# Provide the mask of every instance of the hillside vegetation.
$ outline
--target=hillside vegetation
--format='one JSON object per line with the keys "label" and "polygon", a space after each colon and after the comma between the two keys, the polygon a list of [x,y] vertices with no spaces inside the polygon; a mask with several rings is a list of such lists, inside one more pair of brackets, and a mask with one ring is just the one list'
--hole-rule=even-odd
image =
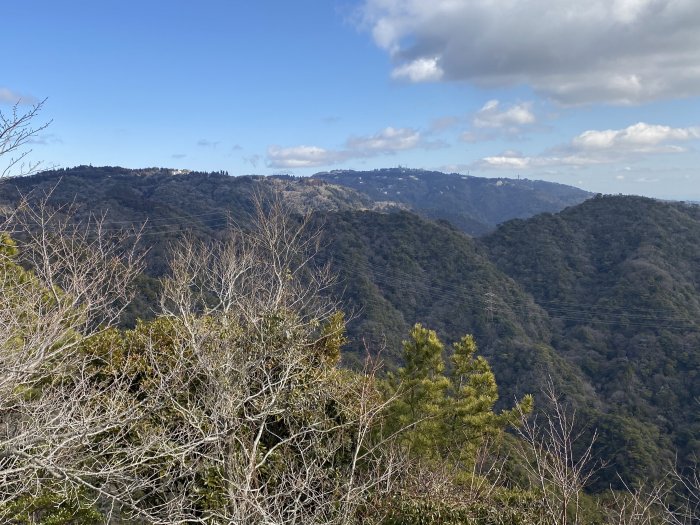
{"label": "hillside vegetation", "polygon": [[[138,296],[122,320],[122,326],[135,326],[137,318],[150,319],[156,314],[160,289],[158,278],[167,273],[168,246],[188,232],[202,241],[222,240],[230,220],[245,228],[254,209],[253,197],[277,194],[297,213],[313,211],[312,223],[323,232],[316,261],[329,266],[338,279],[332,290],[348,314],[348,340],[343,353],[344,364],[358,368],[366,348],[380,355],[390,371],[404,365],[401,343],[416,322],[437,330],[446,341],[456,341],[470,332],[493,368],[500,387],[499,409],[531,392],[541,402],[540,390],[550,382],[587,424],[588,436],[598,429],[594,453],[605,464],[592,481],[597,490],[661,477],[675,459],[685,466],[698,456],[700,371],[700,223],[698,207],[631,197],[598,197],[562,211],[504,223],[487,236],[474,240],[444,220],[436,222],[405,209],[416,208],[415,202],[392,205],[357,191],[314,179],[230,177],[225,174],[174,173],[169,170],[136,170],[84,167],[6,181],[0,187],[2,202],[10,208],[22,194],[50,192],[53,203],[76,202],[78,219],[92,211],[105,214],[107,228],[144,224],[143,240],[148,249],[145,274],[138,278]],[[425,184],[428,174],[402,171]],[[471,214],[468,204],[461,208],[454,202],[453,212]],[[359,172],[335,174],[360,181]],[[537,188],[539,183],[522,180],[522,185]],[[514,200],[511,209],[530,205]],[[386,176],[398,177],[399,171],[389,170]],[[432,209],[443,208],[437,200]]]}
{"label": "hillside vegetation", "polygon": [[[700,233],[700,207],[636,197],[597,197],[556,215],[545,214],[526,221],[510,221],[480,241],[488,248],[490,259],[504,272],[520,284],[549,315],[553,329],[553,344],[561,355],[577,366],[602,400],[606,411],[619,417],[598,430],[607,436],[604,455],[623,462],[613,444],[621,442],[638,449],[636,455],[648,466],[657,464],[659,458],[671,456],[678,450],[683,461],[700,456]],[[635,477],[648,476],[649,470],[635,471]]]}

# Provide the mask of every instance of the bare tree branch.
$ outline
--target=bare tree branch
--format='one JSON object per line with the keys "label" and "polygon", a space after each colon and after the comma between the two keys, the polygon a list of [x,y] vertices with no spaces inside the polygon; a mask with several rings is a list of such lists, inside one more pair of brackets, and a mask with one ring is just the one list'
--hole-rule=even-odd
{"label": "bare tree branch", "polygon": [[131,282],[141,267],[141,258],[135,247],[139,232],[107,233],[102,229],[102,219],[90,219],[83,224],[71,221],[72,208],[52,209],[44,200],[35,205],[22,204],[0,229],[0,256],[0,293],[3,299],[0,305],[0,347],[0,517],[4,506],[41,491],[43,485],[50,480],[66,481],[65,487],[90,486],[90,476],[85,473],[85,447],[97,434],[116,433],[138,415],[135,407],[122,403],[127,386],[124,377],[121,385],[95,385],[89,373],[90,364],[81,348],[84,341],[114,325],[131,295]]}
{"label": "bare tree branch", "polygon": [[34,104],[27,112],[20,112],[20,101],[13,106],[9,114],[5,114],[0,111],[0,157],[4,157],[5,167],[0,169],[0,177],[28,175],[35,172],[41,163],[28,161],[28,157],[32,150],[23,149],[31,142],[32,138],[48,127],[51,122],[35,125],[34,122],[47,99]]}
{"label": "bare tree branch", "polygon": [[580,508],[580,500],[583,489],[599,466],[598,462],[593,458],[593,446],[597,438],[596,432],[578,449],[574,447],[584,436],[584,431],[578,430],[575,412],[568,409],[558,396],[551,381],[543,392],[548,408],[533,417],[522,413],[521,424],[515,430],[520,439],[517,450],[524,465],[541,495],[546,512],[547,523],[564,525],[581,523]]}

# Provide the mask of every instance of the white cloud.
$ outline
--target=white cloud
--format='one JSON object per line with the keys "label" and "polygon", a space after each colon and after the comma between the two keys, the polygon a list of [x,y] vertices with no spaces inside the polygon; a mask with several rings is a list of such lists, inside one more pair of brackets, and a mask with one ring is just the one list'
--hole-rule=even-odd
{"label": "white cloud", "polygon": [[269,146],[267,153],[267,162],[269,167],[276,168],[303,168],[327,166],[348,160],[365,158],[395,153],[401,151],[419,148],[430,149],[438,147],[442,147],[442,143],[425,141],[418,130],[411,128],[400,128],[388,127],[372,135],[350,137],[346,142],[345,149],[331,150],[316,146],[304,145],[284,148],[279,146]]}
{"label": "white cloud", "polygon": [[362,15],[377,45],[388,52],[394,63],[393,77],[415,82],[432,81],[467,81],[483,87],[529,85],[537,92],[567,105],[596,102],[632,104],[658,99],[700,95],[700,1],[690,0],[517,0],[364,0]]}
{"label": "white cloud", "polygon": [[682,128],[673,128],[668,126],[648,124],[640,122],[620,130],[592,130],[586,131],[573,139],[572,144],[573,148],[582,151],[604,151],[650,153],[685,151],[682,147],[672,143],[682,142],[700,138],[700,128],[696,127]]}
{"label": "white cloud", "polygon": [[36,98],[30,95],[22,94],[5,87],[0,87],[0,103],[15,104],[35,104],[39,102]]}
{"label": "white cloud", "polygon": [[536,120],[535,116],[532,111],[532,103],[528,102],[514,105],[502,110],[498,100],[490,100],[475,114],[473,121],[473,125],[478,128],[518,128],[524,125],[534,124]]}
{"label": "white cloud", "polygon": [[[473,166],[484,169],[527,169],[557,166],[582,167],[599,164],[609,164],[619,162],[631,162],[652,154],[663,154],[682,153],[688,149],[680,143],[700,139],[700,127],[677,128],[640,122],[623,129],[615,130],[588,130],[575,137],[570,143],[555,148],[538,156],[525,156],[518,152],[505,152],[499,155],[484,157]],[[630,167],[625,165],[624,170],[629,171]]]}
{"label": "white cloud", "polygon": [[315,146],[309,146],[303,145],[299,146],[283,148],[278,146],[270,146],[267,151],[268,165],[274,168],[290,168],[288,169],[300,168],[317,167],[335,164],[343,159],[343,152],[328,150]]}
{"label": "white cloud", "polygon": [[419,58],[407,63],[401,65],[395,68],[392,72],[392,77],[396,79],[406,79],[412,82],[417,82],[438,81],[442,78],[444,73],[438,64],[438,60],[435,56],[430,58]]}
{"label": "white cloud", "polygon": [[532,159],[528,157],[524,157],[517,154],[509,154],[505,153],[498,156],[490,156],[482,159],[479,167],[485,168],[484,167],[500,169],[526,169],[531,167]]}
{"label": "white cloud", "polygon": [[532,128],[537,123],[537,119],[532,109],[533,102],[524,102],[504,106],[497,100],[489,100],[471,117],[471,124],[472,128],[462,133],[460,137],[463,142],[472,143],[494,140],[501,138],[515,140],[523,138],[525,131]]}
{"label": "white cloud", "polygon": [[348,149],[362,156],[367,156],[374,153],[389,153],[402,150],[412,149],[418,146],[421,141],[421,136],[419,132],[412,128],[398,128],[388,127],[378,133],[370,136],[351,137],[347,142]]}

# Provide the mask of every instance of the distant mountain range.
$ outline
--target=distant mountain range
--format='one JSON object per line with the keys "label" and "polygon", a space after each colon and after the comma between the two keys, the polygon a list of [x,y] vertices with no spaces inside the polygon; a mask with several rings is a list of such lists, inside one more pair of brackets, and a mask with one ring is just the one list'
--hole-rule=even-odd
{"label": "distant mountain range", "polygon": [[590,193],[574,187],[555,183],[526,179],[484,178],[407,168],[392,168],[366,171],[339,170],[314,174],[314,178],[357,190],[364,193],[376,201],[393,201],[407,205],[410,209],[429,218],[446,220],[468,234],[478,236],[493,230],[499,224],[513,218],[526,218],[542,212],[556,212],[568,206],[578,204],[591,197]]}
{"label": "distant mountain range", "polygon": [[618,472],[626,482],[661,476],[667,464],[677,458],[682,464],[700,454],[700,206],[633,197],[595,197],[577,188],[538,181],[478,178],[401,168],[368,172],[335,171],[308,178],[280,177],[230,177],[223,173],[178,173],[167,169],[136,170],[82,167],[4,181],[0,185],[0,206],[12,206],[21,194],[50,192],[55,203],[75,202],[81,212],[106,213],[108,226],[146,223],[144,239],[150,246],[147,275],[140,277],[140,294],[124,323],[152,314],[158,287],[156,277],[166,270],[167,245],[188,230],[203,238],[216,238],[231,219],[245,225],[254,195],[280,194],[299,212],[311,210],[326,239],[318,260],[329,263],[340,279],[336,289],[351,317],[345,360],[351,366],[366,346],[381,353],[390,368],[399,364],[400,343],[416,321],[436,329],[446,342],[471,332],[495,371],[504,405],[512,405],[513,396],[537,391],[550,379],[587,425],[600,431],[596,452],[607,464],[598,477],[599,488],[620,483]]}

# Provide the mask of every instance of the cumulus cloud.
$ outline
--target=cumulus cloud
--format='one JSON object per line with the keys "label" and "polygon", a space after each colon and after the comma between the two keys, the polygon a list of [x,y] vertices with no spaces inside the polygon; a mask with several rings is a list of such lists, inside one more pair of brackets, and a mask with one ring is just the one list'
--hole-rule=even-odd
{"label": "cumulus cloud", "polygon": [[503,107],[498,100],[489,100],[476,112],[471,120],[472,129],[462,133],[461,138],[464,142],[472,143],[505,137],[512,139],[521,137],[527,128],[531,128],[537,123],[537,119],[532,109],[532,102],[523,102]]}
{"label": "cumulus cloud", "polygon": [[22,94],[12,90],[6,87],[0,87],[0,103],[15,104],[35,104],[39,102],[36,98],[30,95]]}
{"label": "cumulus cloud", "polygon": [[687,147],[681,144],[694,140],[700,139],[700,127],[677,128],[640,122],[623,129],[613,130],[588,130],[573,138],[570,143],[556,147],[538,156],[525,156],[518,152],[508,151],[499,155],[484,157],[473,166],[483,169],[525,169],[555,166],[582,167],[591,165],[633,161],[647,155],[681,153],[687,151]]}
{"label": "cumulus cloud", "polygon": [[694,0],[575,0],[439,0],[364,0],[362,16],[377,45],[386,50],[394,62],[393,77],[413,82],[436,81],[467,81],[483,87],[530,85],[535,91],[563,104],[578,104],[594,102],[633,104],[658,99],[700,95],[700,2]]}
{"label": "cumulus cloud", "polygon": [[398,66],[392,72],[392,77],[396,79],[406,79],[412,82],[416,82],[437,81],[442,79],[444,72],[438,64],[438,60],[435,56],[430,58],[419,58]]}
{"label": "cumulus cloud", "polygon": [[475,114],[473,121],[473,125],[478,128],[514,128],[519,129],[521,126],[533,124],[537,121],[532,111],[532,103],[528,102],[513,105],[507,108],[502,109],[499,100],[490,100]]}
{"label": "cumulus cloud", "polygon": [[646,153],[682,152],[686,149],[676,143],[700,138],[700,127],[677,128],[661,125],[655,125],[639,122],[624,129],[618,130],[586,131],[573,139],[572,147],[577,150],[587,152],[604,151]]}
{"label": "cumulus cloud", "polygon": [[270,146],[267,152],[268,166],[274,168],[302,168],[328,166],[352,159],[360,159],[380,155],[384,155],[417,148],[432,149],[443,146],[442,142],[431,142],[424,140],[420,132],[412,128],[400,128],[388,127],[374,134],[365,136],[352,136],[347,140],[343,149],[326,149],[321,147],[305,145],[290,147]]}

